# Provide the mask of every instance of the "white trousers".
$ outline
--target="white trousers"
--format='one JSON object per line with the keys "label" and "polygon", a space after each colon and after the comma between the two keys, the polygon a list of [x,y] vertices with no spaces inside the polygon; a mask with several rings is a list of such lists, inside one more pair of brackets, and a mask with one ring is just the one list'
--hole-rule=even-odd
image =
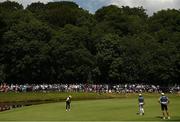
{"label": "white trousers", "polygon": [[144,103],[139,103],[139,113],[141,116],[144,112],[144,108],[143,107]]}

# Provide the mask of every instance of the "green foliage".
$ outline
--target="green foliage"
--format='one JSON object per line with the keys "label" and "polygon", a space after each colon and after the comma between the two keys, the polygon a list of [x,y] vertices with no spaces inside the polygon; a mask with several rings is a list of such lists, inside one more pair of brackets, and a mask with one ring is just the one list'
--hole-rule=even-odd
{"label": "green foliage", "polygon": [[131,8],[127,6],[118,7],[113,5],[107,6],[97,10],[95,14],[90,14],[88,11],[81,8],[75,3],[66,1],[60,2],[51,2],[46,4],[38,2],[27,6],[24,10],[22,6],[15,2],[8,1],[0,3],[0,80],[20,83],[24,81],[31,83],[36,80],[36,83],[53,81],[55,82],[58,80],[67,83],[74,83],[78,82],[85,83],[125,83],[133,82],[161,84],[167,85],[177,83],[180,75],[180,11],[175,9],[161,10],[149,18],[144,8],[140,7]]}
{"label": "green foliage", "polygon": [[33,13],[38,13],[43,11],[44,9],[45,11],[45,4],[44,3],[36,2],[38,3],[33,3],[29,5],[28,5],[26,9],[32,12]]}
{"label": "green foliage", "polygon": [[146,31],[146,25],[147,15],[145,14],[145,10],[142,8],[133,8],[125,7],[119,8],[116,6],[112,5],[110,6],[104,7],[98,10],[95,15],[96,18],[99,22],[96,28],[104,33],[112,33],[117,34],[121,36],[125,36],[130,35],[141,33],[141,32]]}
{"label": "green foliage", "polygon": [[81,16],[84,11],[78,7],[78,5],[73,2],[68,2],[62,1],[64,2],[51,2],[47,4],[46,3],[45,9],[45,13],[44,17],[46,21],[47,21],[51,24],[55,26],[63,27],[67,24],[70,24],[77,25],[78,20]]}
{"label": "green foliage", "polygon": [[9,1],[5,1],[5,2],[0,3],[0,11],[6,11],[10,12],[18,10],[22,10],[23,8],[23,6],[19,4],[18,3],[13,1],[14,2]]}
{"label": "green foliage", "polygon": [[89,36],[88,30],[84,31],[86,30],[83,28],[70,25],[66,25],[65,28],[60,31],[59,32],[56,38],[50,42],[50,44],[52,51],[51,53],[52,59],[53,64],[57,66],[55,66],[55,71],[57,74],[57,78],[62,80],[64,81],[69,80],[67,81],[74,80],[78,82],[86,81],[88,76],[88,73],[92,71],[91,70],[93,65],[93,56],[88,49],[88,44],[90,40],[88,40],[88,36]]}

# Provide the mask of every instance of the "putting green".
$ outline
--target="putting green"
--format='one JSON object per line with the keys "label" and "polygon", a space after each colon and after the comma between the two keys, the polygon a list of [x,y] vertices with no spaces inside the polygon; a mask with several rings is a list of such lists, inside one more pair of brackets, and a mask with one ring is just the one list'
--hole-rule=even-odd
{"label": "putting green", "polygon": [[[145,115],[144,116],[140,116],[136,114],[138,110],[137,98],[124,98],[116,99],[96,100],[74,101],[72,101],[72,108],[70,112],[66,112],[65,109],[65,104],[64,102],[54,103],[45,104],[29,106],[21,108],[13,109],[8,111],[2,112],[0,112],[0,121],[72,121],[126,121],[130,121],[134,120],[139,121],[159,121],[162,119],[160,118],[161,114],[160,106],[157,101],[158,97],[154,96],[156,97],[145,97],[145,103],[146,103],[144,107],[145,111]],[[172,120],[176,121],[180,121],[180,97],[174,97],[170,97],[171,102],[169,106],[169,110],[171,115],[171,122]]]}

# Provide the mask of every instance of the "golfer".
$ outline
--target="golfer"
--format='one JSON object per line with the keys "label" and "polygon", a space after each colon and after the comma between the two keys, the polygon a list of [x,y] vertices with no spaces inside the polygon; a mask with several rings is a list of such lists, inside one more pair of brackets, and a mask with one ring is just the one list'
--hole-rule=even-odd
{"label": "golfer", "polygon": [[161,93],[161,97],[159,99],[159,103],[160,103],[163,116],[163,120],[164,119],[166,118],[165,113],[166,113],[168,119],[170,119],[169,113],[168,110],[168,105],[170,102],[167,96],[166,97],[164,93]]}
{"label": "golfer", "polygon": [[144,96],[143,98],[142,94],[139,94],[138,100],[139,104],[139,115],[144,115],[144,106],[143,108],[144,104]]}
{"label": "golfer", "polygon": [[72,96],[70,94],[66,99],[66,111],[70,111],[71,104],[70,106],[71,103],[71,100]]}

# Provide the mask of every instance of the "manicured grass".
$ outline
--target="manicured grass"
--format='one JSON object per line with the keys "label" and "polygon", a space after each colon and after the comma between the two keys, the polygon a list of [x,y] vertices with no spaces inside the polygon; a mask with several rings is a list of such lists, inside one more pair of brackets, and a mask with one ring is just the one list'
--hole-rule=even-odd
{"label": "manicured grass", "polygon": [[[72,121],[70,120],[77,121],[123,121],[127,120],[132,121],[161,121],[161,117],[160,119],[161,113],[160,106],[157,101],[159,97],[159,94],[146,94],[145,97],[145,115],[143,116],[135,115],[138,111],[137,98],[137,93],[136,95],[132,94],[129,94],[124,97],[114,99],[94,100],[90,100],[74,101],[72,98],[72,109],[70,112],[66,112],[65,109],[65,103],[63,102],[44,104],[29,106],[21,108],[14,109],[7,111],[4,112],[0,112],[0,121]],[[168,95],[171,101],[169,108],[171,116],[171,121],[180,121],[180,97],[177,95]],[[80,96],[82,97],[83,96],[80,92]],[[123,95],[116,95],[119,96],[125,96]],[[76,95],[78,96],[77,92]]]}

